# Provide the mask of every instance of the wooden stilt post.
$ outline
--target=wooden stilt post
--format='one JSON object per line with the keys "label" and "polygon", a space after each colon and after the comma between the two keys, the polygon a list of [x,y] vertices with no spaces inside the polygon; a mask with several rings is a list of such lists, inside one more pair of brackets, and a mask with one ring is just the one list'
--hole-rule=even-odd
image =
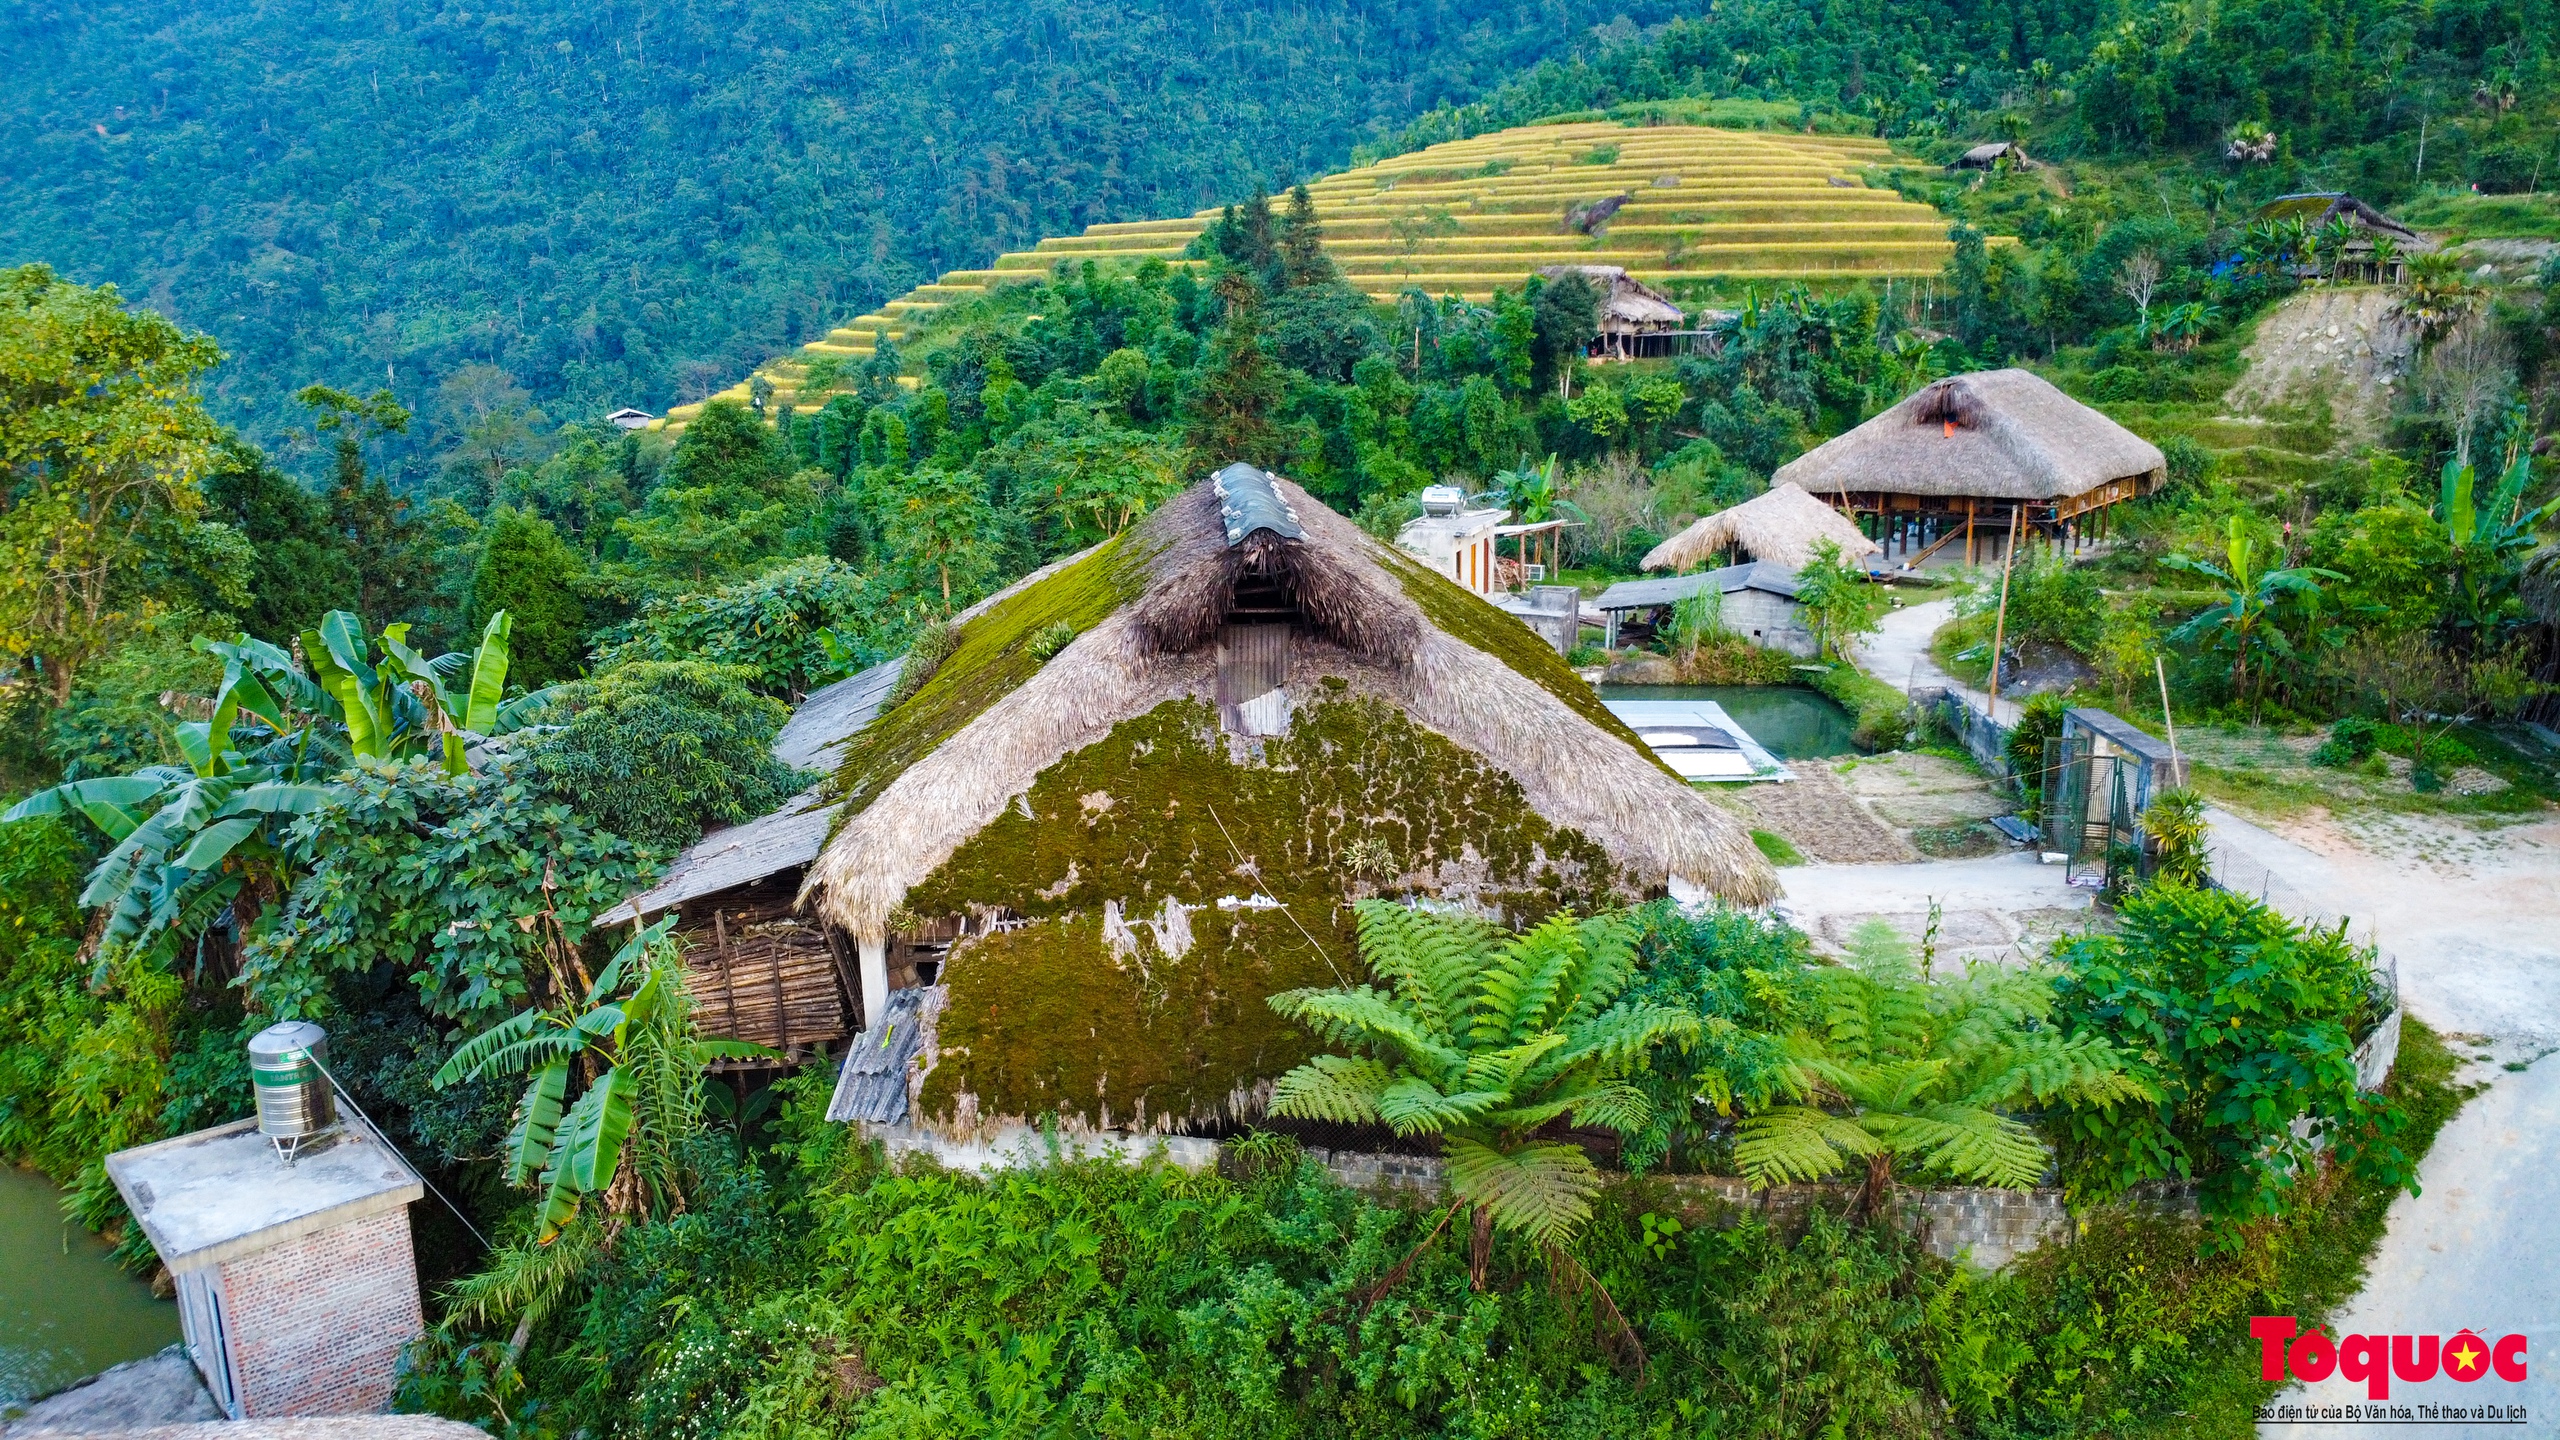
{"label": "wooden stilt post", "polygon": [[720,911],[714,910],[715,955],[718,966],[729,1038],[745,1038],[738,1034],[739,1025],[724,917]]}
{"label": "wooden stilt post", "polygon": [[1966,552],[1966,562],[1969,567],[1978,563],[1975,527],[1975,512],[1976,502],[1973,497],[1967,497],[1967,508],[1965,522]]}

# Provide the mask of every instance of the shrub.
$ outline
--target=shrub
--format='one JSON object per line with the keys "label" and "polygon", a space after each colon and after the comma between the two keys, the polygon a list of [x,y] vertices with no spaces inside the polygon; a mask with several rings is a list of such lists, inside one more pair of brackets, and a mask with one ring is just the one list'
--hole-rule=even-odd
{"label": "shrub", "polygon": [[1059,620],[1034,633],[1026,645],[1033,659],[1044,663],[1053,658],[1075,640],[1077,632],[1073,624]]}
{"label": "shrub", "polygon": [[483,527],[481,553],[470,583],[470,628],[475,634],[500,610],[511,616],[509,679],[531,690],[574,676],[586,648],[588,610],[575,585],[586,569],[582,558],[563,541],[549,520],[502,505],[492,510]]}
{"label": "shrub", "polygon": [[772,756],[769,746],[789,713],[779,702],[751,690],[752,670],[694,662],[640,662],[559,688],[544,714],[560,722],[526,746],[532,774],[546,790],[615,833],[661,850],[681,849],[709,827],[742,823],[769,812],[795,789],[793,773]]}
{"label": "shrub", "polygon": [[2322,1145],[2340,1162],[2370,1182],[2408,1184],[2413,1166],[2395,1141],[2404,1117],[2389,1101],[2360,1092],[2353,1056],[2357,1042],[2383,1017],[2391,1000],[2373,974],[2373,953],[2336,930],[2304,929],[2252,897],[2169,882],[2145,886],[2124,899],[2118,935],[2086,936],[2061,943],[2060,1011],[2074,1025],[2147,1056],[2146,1078],[2162,1096],[2156,1104],[2074,1108],[2063,1115],[2067,1184],[2081,1195],[2106,1199],[2144,1181],[2192,1177],[2205,1214],[2229,1241],[2246,1222],[2286,1212]]}
{"label": "shrub", "polygon": [[430,760],[361,763],[345,777],[337,802],[296,819],[287,845],[294,864],[307,868],[278,923],[243,946],[239,984],[263,1012],[275,1018],[323,1018],[333,978],[385,968],[414,982],[426,1011],[442,1019],[494,1020],[522,1006],[546,961],[538,916],[549,915],[573,944],[592,917],[641,888],[655,871],[656,856],[593,826],[569,805],[551,799],[518,762],[505,759],[479,772],[451,776]]}
{"label": "shrub", "polygon": [[[781,564],[756,577],[711,592],[652,602],[609,644],[599,647],[594,668],[600,673],[631,662],[692,660],[748,669],[755,689],[774,695],[793,696],[846,674],[848,666],[874,663],[896,653],[903,627],[878,619],[892,608],[870,578],[833,559],[809,558]],[[822,632],[840,642],[833,652],[821,639]]]}
{"label": "shrub", "polygon": [[2051,745],[2059,738],[2067,705],[2060,695],[2047,693],[2030,696],[2021,707],[2021,714],[2004,747],[2004,754],[2011,768],[2031,795],[2041,795]]}
{"label": "shrub", "polygon": [[1848,663],[1841,663],[1815,675],[1812,684],[1849,712],[1853,722],[1852,740],[1860,749],[1872,752],[1889,749],[1901,744],[1911,728],[1914,713],[1905,694]]}
{"label": "shrub", "polygon": [[2309,754],[2309,762],[2315,766],[2345,768],[2360,764],[2374,754],[2381,742],[2383,728],[2368,718],[2351,716],[2337,720],[2326,739]]}

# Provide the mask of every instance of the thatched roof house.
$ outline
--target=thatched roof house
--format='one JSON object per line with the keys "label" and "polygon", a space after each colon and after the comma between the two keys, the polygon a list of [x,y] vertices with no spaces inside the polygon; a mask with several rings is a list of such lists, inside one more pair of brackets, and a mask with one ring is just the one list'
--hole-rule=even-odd
{"label": "thatched roof house", "polygon": [[[1526,920],[1561,906],[1593,907],[1670,890],[1761,902],[1775,881],[1742,827],[1658,764],[1547,645],[1518,623],[1274,477],[1240,464],[1185,492],[1120,537],[1019,583],[980,608],[931,677],[847,744],[832,789],[845,815],[805,882],[803,901],[859,947],[866,1012],[888,1016],[883,951],[904,930],[941,921],[962,925],[928,1001],[911,1002],[935,1033],[915,1041],[904,1120],[956,1132],[1054,1112],[1072,1124],[1164,1129],[1257,1114],[1270,1080],[1306,1055],[1308,1040],[1263,1003],[1280,989],[1360,978],[1346,902],[1370,894],[1426,896]],[[875,1063],[857,1078],[848,1118],[890,1119],[899,1086]]]}
{"label": "thatched roof house", "polygon": [[1660,344],[1643,344],[1645,339],[1693,334],[1685,329],[1688,316],[1667,294],[1629,275],[1623,267],[1596,265],[1553,265],[1541,267],[1538,273],[1550,279],[1578,273],[1601,295],[1597,315],[1598,332],[1587,348],[1593,358],[1630,358],[1670,352]]}
{"label": "thatched roof house", "polygon": [[1723,564],[1728,551],[1740,550],[1754,560],[1772,562],[1787,570],[1798,570],[1811,561],[1814,544],[1827,538],[1838,546],[1842,557],[1853,560],[1880,553],[1881,548],[1846,517],[1796,484],[1781,481],[1753,499],[1703,517],[1655,547],[1643,558],[1642,569],[1686,572],[1703,564]]}
{"label": "thatched roof house", "polygon": [[2156,488],[2166,477],[2166,459],[2157,447],[2028,371],[2013,368],[1970,373],[1935,382],[1871,419],[1777,469],[1775,482],[1792,484],[1880,527],[1935,528],[1943,544],[1963,527],[1970,559],[1976,519],[1998,528],[2011,524],[2013,509],[2020,528],[2057,540],[2079,538],[2081,518]]}

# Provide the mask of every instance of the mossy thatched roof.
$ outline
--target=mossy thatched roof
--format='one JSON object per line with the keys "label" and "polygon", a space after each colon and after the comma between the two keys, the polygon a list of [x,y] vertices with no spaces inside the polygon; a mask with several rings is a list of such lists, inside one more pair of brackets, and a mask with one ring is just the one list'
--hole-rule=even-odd
{"label": "mossy thatched roof", "polygon": [[[1293,596],[1297,630],[1285,688],[1295,693],[1329,678],[1380,699],[1511,777],[1538,816],[1589,838],[1629,874],[1691,885],[1749,904],[1775,897],[1774,875],[1738,823],[1663,768],[1548,646],[1515,620],[1372,538],[1286,480],[1251,474],[1285,505],[1303,533],[1294,539],[1267,527],[1230,539],[1216,482],[1196,484],[1120,537],[1022,582],[963,617],[953,651],[913,695],[849,742],[835,782],[845,818],[810,872],[803,892],[828,918],[866,940],[879,940],[910,892],[1027,791],[1043,771],[1127,721],[1179,700],[1215,702],[1217,636],[1245,576]],[[1043,664],[1031,641],[1063,622],[1077,637]]]}

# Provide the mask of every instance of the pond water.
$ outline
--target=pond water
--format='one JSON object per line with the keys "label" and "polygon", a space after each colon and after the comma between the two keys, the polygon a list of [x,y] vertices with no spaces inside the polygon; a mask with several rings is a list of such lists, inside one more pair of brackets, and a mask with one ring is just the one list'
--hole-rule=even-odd
{"label": "pond water", "polygon": [[153,1298],[147,1282],[127,1276],[109,1257],[108,1245],[62,1215],[60,1191],[36,1173],[0,1163],[0,1412],[118,1363],[146,1356],[180,1340],[177,1306]]}
{"label": "pond water", "polygon": [[1854,722],[1841,706],[1815,689],[1797,686],[1707,686],[1603,684],[1597,688],[1602,700],[1704,700],[1716,702],[1759,743],[1782,760],[1820,758],[1853,753]]}

